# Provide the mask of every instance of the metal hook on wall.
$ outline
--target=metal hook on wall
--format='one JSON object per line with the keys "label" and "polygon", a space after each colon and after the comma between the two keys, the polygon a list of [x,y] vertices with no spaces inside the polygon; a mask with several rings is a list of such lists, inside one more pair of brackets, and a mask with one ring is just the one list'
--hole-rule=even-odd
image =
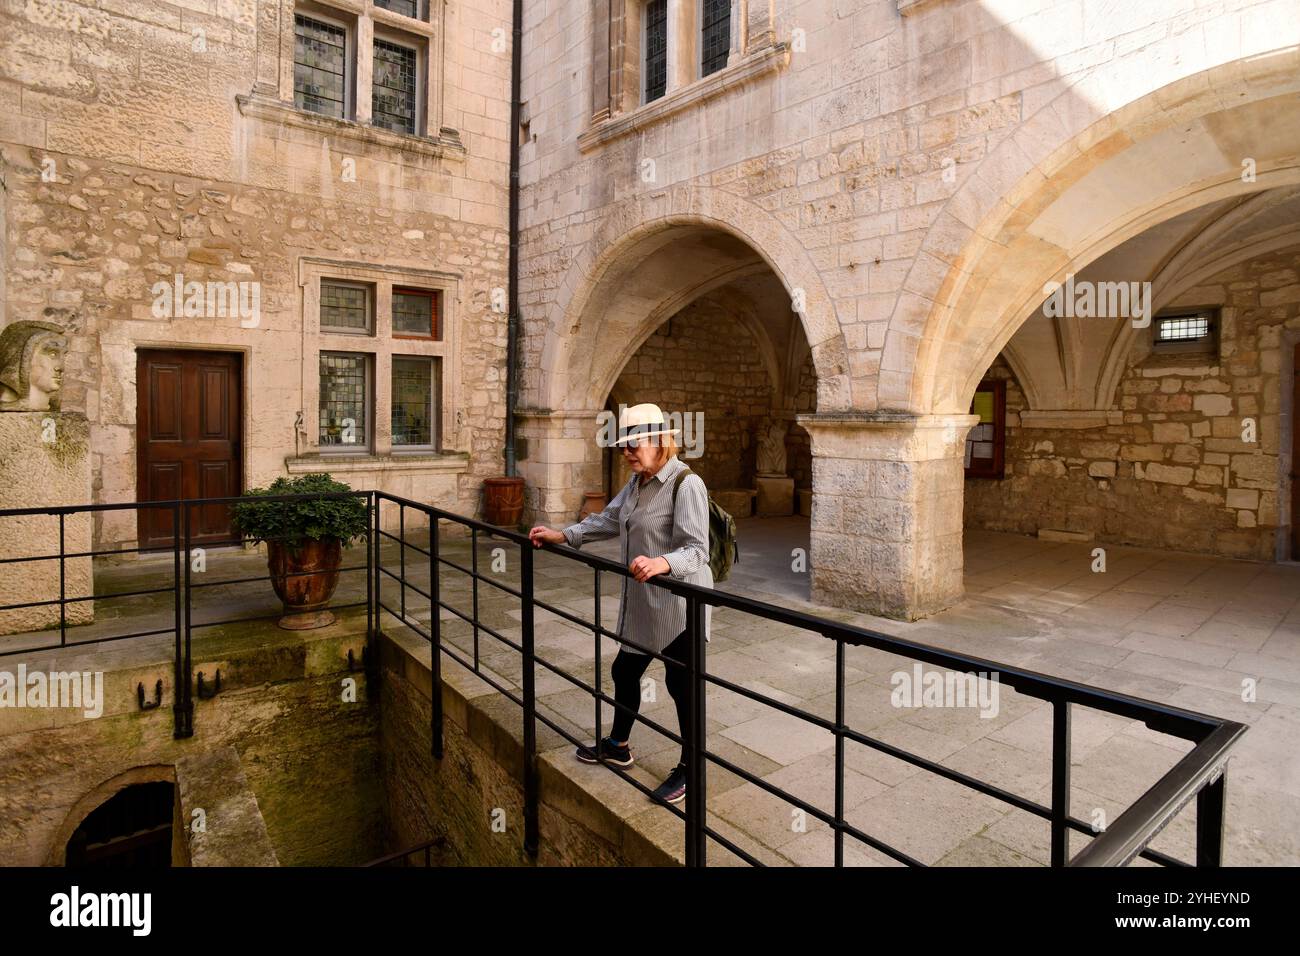
{"label": "metal hook on wall", "polygon": [[214,683],[209,690],[205,688],[204,672],[200,671],[197,675],[197,685],[196,690],[197,696],[201,699],[210,699],[216,696],[221,690],[221,670],[217,669]]}
{"label": "metal hook on wall", "polygon": [[153,702],[147,702],[145,698],[145,690],[144,685],[141,681],[137,686],[137,697],[139,709],[143,711],[151,710],[160,706],[162,701],[163,687],[163,681],[159,678],[155,685],[155,689],[154,694],[155,698]]}

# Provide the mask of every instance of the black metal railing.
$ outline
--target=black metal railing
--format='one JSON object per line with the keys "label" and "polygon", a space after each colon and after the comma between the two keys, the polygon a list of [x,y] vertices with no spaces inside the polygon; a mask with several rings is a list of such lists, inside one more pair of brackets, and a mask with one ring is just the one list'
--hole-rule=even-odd
{"label": "black metal railing", "polygon": [[[683,747],[687,774],[687,808],[663,805],[684,821],[686,865],[705,866],[710,839],[754,866],[762,863],[707,823],[707,767],[717,765],[833,828],[835,866],[843,866],[846,835],[903,864],[920,865],[920,861],[847,821],[845,807],[845,744],[853,741],[1049,821],[1051,865],[1125,865],[1138,856],[1165,865],[1189,865],[1147,845],[1193,799],[1197,800],[1195,865],[1216,866],[1222,864],[1226,762],[1230,749],[1247,728],[1241,724],[937,648],[660,575],[650,580],[685,600],[689,652],[685,665],[691,695],[681,736],[619,703],[602,689],[601,639],[619,637],[601,624],[602,575],[630,576],[623,564],[568,548],[546,546],[546,550],[592,569],[595,620],[588,621],[535,595],[534,548],[524,535],[381,491],[257,498],[258,502],[365,497],[371,520],[364,564],[341,567],[340,572],[366,571],[366,598],[333,608],[367,607],[367,640],[381,635],[386,615],[431,643],[432,687],[440,687],[442,654],[456,661],[520,707],[523,715],[525,849],[538,851],[537,722],[541,722],[573,745],[584,744],[536,706],[536,672],[538,665],[593,697],[596,738],[600,736],[602,704],[623,712]],[[271,580],[271,575],[196,582],[191,571],[194,508],[237,503],[237,498],[1,510],[0,518],[47,515],[59,519],[59,553],[1,559],[0,565],[59,560],[59,598],[0,606],[0,612],[59,605],[58,641],[6,650],[0,637],[0,658],[57,647],[69,648],[173,633],[175,660],[175,737],[194,734],[191,635],[198,630],[279,617],[278,613],[195,621],[192,611],[194,596],[199,591]],[[865,646],[963,674],[996,674],[1000,683],[1053,705],[1051,805],[1044,805],[851,728],[845,721],[846,649]],[[704,635],[705,606],[721,607],[816,634],[835,643],[835,702],[831,720],[764,695],[708,671]],[[769,782],[706,748],[706,689],[712,684],[834,735],[834,808],[829,812]],[[1071,714],[1076,705],[1143,722],[1149,729],[1192,742],[1194,747],[1102,832],[1070,814]],[[160,551],[154,547],[66,552],[66,521],[74,514],[170,508],[173,520],[172,575],[170,586],[99,595],[67,595],[66,564],[68,560]],[[69,641],[66,609],[69,604],[171,593],[172,627]],[[534,618],[537,607],[590,632],[594,641],[594,684],[589,684],[536,653]],[[519,600],[521,640],[514,641],[482,620],[479,592],[482,583]],[[512,543],[518,550],[518,587],[479,570],[479,540],[483,536]],[[481,666],[480,632],[520,655],[521,687],[512,688]],[[464,565],[440,553],[443,521],[462,526],[470,537],[470,560]],[[442,600],[443,568],[465,575],[470,585],[470,612]],[[443,610],[471,627],[473,645],[467,652],[441,639]],[[432,693],[431,753],[443,755],[441,694]],[[418,514],[429,531],[427,548],[407,533],[407,512]],[[1071,830],[1093,838],[1083,850],[1069,859],[1068,841]],[[427,627],[407,601],[408,591],[429,601]],[[408,550],[429,561],[424,581],[412,579],[419,562],[408,564]],[[651,790],[617,766],[605,766],[648,796]],[[393,543],[397,561],[384,562],[384,541]],[[675,668],[681,665],[656,652],[646,652]],[[384,582],[394,582],[397,594],[387,597]],[[241,542],[204,542],[205,549]]]}
{"label": "black metal railing", "polygon": [[[856,742],[1044,819],[1050,824],[1050,865],[1125,865],[1138,856],[1163,865],[1189,865],[1147,845],[1192,798],[1197,799],[1195,865],[1216,866],[1222,863],[1227,753],[1247,728],[1241,724],[945,650],[660,575],[650,581],[685,599],[689,651],[685,667],[690,689],[687,724],[680,735],[623,705],[602,690],[601,637],[618,638],[601,624],[601,574],[629,577],[630,571],[617,562],[564,547],[546,546],[546,550],[586,565],[593,570],[593,622],[535,596],[533,547],[526,536],[401,497],[376,492],[374,538],[375,606],[432,643],[433,687],[439,686],[441,651],[523,708],[525,847],[534,854],[538,845],[536,727],[538,720],[572,744],[584,744],[536,707],[535,674],[538,665],[591,695],[595,709],[595,737],[600,738],[602,703],[624,712],[685,748],[688,797],[685,812],[667,803],[663,806],[684,820],[686,865],[705,866],[710,838],[753,866],[762,862],[707,824],[707,766],[717,765],[833,828],[835,866],[843,866],[845,835],[907,865],[921,862],[845,820],[845,743]],[[845,722],[846,647],[873,648],[959,673],[996,674],[1000,683],[1053,705],[1050,807],[852,729]],[[817,634],[835,643],[835,697],[833,720],[771,698],[708,671],[703,635],[705,606],[722,607]],[[829,732],[835,737],[834,808],[830,813],[706,749],[706,686],[714,685]],[[1193,742],[1193,748],[1103,831],[1070,814],[1071,710],[1076,705],[1143,722],[1149,729]],[[594,640],[594,687],[537,654],[534,639],[534,608],[540,608],[591,632]],[[489,585],[520,600],[521,639],[518,643],[483,622],[479,615],[479,584]],[[478,542],[481,535],[512,542],[518,549],[519,584],[517,588],[478,570]],[[521,687],[517,693],[480,667],[479,631],[521,654]],[[471,564],[467,567],[439,554],[439,528],[445,520],[469,531]],[[470,577],[473,610],[470,614],[441,600],[440,583],[443,566]],[[472,658],[440,639],[443,609],[473,627]],[[427,590],[406,579],[406,549],[420,553],[431,561]],[[431,528],[427,549],[405,540],[406,511],[421,513]],[[406,612],[406,588],[431,601],[428,627]],[[433,755],[442,756],[442,717],[439,694],[433,693],[432,732]],[[378,546],[383,538],[397,543],[401,556],[398,569],[384,566]],[[1070,830],[1094,837],[1072,860],[1067,850]],[[385,600],[381,578],[397,582],[401,596],[396,608]],[[398,509],[397,534],[383,530],[382,513],[386,505]],[[644,794],[652,791],[616,765],[605,765]],[[670,667],[682,666],[657,652],[647,652]]]}
{"label": "black metal railing", "polygon": [[[5,648],[6,638],[0,636],[0,659],[56,648],[77,648],[166,635],[173,635],[173,732],[177,739],[194,735],[195,674],[193,670],[192,637],[196,631],[279,618],[280,612],[199,620],[194,619],[195,595],[210,590],[272,581],[272,574],[196,581],[194,567],[196,555],[194,513],[201,508],[225,508],[249,498],[215,498],[0,510],[0,534],[6,533],[5,519],[43,517],[58,519],[59,552],[0,558],[0,574],[16,565],[58,562],[58,598],[0,605],[0,620],[6,612],[58,606],[57,641],[10,641],[21,646]],[[170,511],[171,544],[67,551],[67,520],[78,515],[93,516],[133,510],[138,524],[143,511]],[[130,555],[159,557],[171,553],[171,580],[168,586],[73,596],[68,595],[68,561]],[[106,604],[130,598],[142,598],[171,594],[172,616],[171,626],[96,636],[81,634],[69,641],[68,606],[90,602]],[[366,600],[330,605],[336,610],[366,606],[368,636],[376,630],[375,609],[369,590],[374,578],[369,561],[373,553],[368,544],[365,549],[366,564],[340,567],[338,573],[365,571],[367,590]],[[363,498],[369,514],[376,509],[371,491],[306,495],[258,496],[257,503]],[[223,538],[204,535],[200,547],[206,553],[216,549],[243,546],[244,540],[238,537]],[[312,576],[318,571],[279,573],[276,578]],[[30,632],[38,637],[56,632],[54,627],[40,627]],[[157,704],[144,704],[144,687],[140,689],[141,709],[150,709]]]}

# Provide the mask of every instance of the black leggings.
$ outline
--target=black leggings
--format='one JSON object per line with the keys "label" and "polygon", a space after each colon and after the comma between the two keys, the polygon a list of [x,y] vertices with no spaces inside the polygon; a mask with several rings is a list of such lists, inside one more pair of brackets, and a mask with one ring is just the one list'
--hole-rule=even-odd
{"label": "black leggings", "polygon": [[[611,736],[615,741],[627,741],[634,722],[633,713],[638,712],[641,699],[641,680],[651,661],[656,659],[649,654],[630,652],[624,647],[619,650],[612,665],[612,674],[615,685],[615,700],[630,709],[631,713],[616,709]],[[665,656],[681,663],[681,667],[665,663],[665,683],[676,707],[680,735],[685,737],[687,725],[687,710],[689,683],[685,666],[689,645],[687,634],[683,630],[662,652]]]}

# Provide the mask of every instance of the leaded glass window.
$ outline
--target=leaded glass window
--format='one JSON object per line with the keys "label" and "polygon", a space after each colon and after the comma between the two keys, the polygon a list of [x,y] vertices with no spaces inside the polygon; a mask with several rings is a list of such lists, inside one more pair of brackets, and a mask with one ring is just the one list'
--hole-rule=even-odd
{"label": "leaded glass window", "polygon": [[435,338],[436,324],[435,293],[418,290],[393,290],[393,333]]}
{"label": "leaded glass window", "polygon": [[368,385],[369,365],[366,355],[357,353],[320,352],[319,445],[340,451],[347,450],[364,451],[368,449]]}
{"label": "leaded glass window", "polygon": [[419,18],[419,0],[374,0],[376,6],[408,17]]}
{"label": "leaded glass window", "polygon": [[415,50],[386,41],[376,37],[374,43],[372,104],[373,124],[400,133],[414,134],[416,130],[416,77],[417,55]]}
{"label": "leaded glass window", "polygon": [[296,106],[305,110],[342,119],[346,110],[346,82],[347,34],[343,27],[298,14],[295,19],[294,97]]}
{"label": "leaded glass window", "polygon": [[644,67],[645,101],[650,102],[663,96],[666,90],[667,68],[667,0],[648,0],[645,9],[645,46]]}
{"label": "leaded glass window", "polygon": [[322,281],[320,295],[320,325],[323,330],[366,332],[370,331],[370,298],[368,287],[359,285]]}
{"label": "leaded glass window", "polygon": [[435,378],[434,359],[395,356],[392,361],[392,441],[394,445],[421,446],[433,446],[436,432],[434,425],[436,410],[433,400]]}
{"label": "leaded glass window", "polygon": [[730,41],[730,0],[702,0],[702,43],[701,76],[707,76],[725,67],[727,63]]}

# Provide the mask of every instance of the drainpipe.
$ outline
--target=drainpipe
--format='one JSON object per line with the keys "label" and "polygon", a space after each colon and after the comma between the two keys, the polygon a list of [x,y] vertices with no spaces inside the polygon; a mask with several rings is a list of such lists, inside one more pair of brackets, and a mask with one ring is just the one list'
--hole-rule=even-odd
{"label": "drainpipe", "polygon": [[515,442],[515,410],[518,398],[520,321],[518,299],[519,223],[519,174],[520,152],[522,12],[522,0],[513,0],[511,62],[511,95],[509,193],[508,328],[507,365],[507,395],[505,431],[505,475],[513,478],[517,473]]}

